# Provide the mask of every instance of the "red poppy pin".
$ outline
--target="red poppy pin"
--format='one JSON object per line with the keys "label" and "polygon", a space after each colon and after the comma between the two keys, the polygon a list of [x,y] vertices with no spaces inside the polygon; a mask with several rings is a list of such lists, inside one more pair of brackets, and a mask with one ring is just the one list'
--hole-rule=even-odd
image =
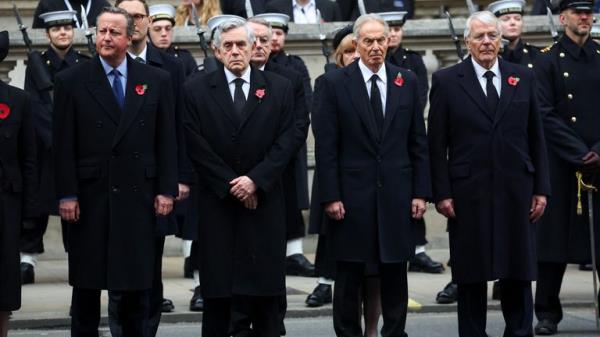
{"label": "red poppy pin", "polygon": [[7,118],[10,114],[10,108],[7,104],[3,103],[0,103],[0,120],[3,120]]}
{"label": "red poppy pin", "polygon": [[255,91],[255,95],[260,101],[266,94],[266,90],[264,88],[260,88]]}
{"label": "red poppy pin", "polygon": [[507,82],[508,80],[508,84],[512,86],[516,86],[520,80],[520,78],[515,76],[509,76]]}
{"label": "red poppy pin", "polygon": [[396,77],[394,81],[394,84],[399,87],[402,87],[404,83],[404,79],[401,73],[399,72]]}
{"label": "red poppy pin", "polygon": [[135,92],[139,95],[144,95],[148,87],[146,84],[139,84],[135,86]]}

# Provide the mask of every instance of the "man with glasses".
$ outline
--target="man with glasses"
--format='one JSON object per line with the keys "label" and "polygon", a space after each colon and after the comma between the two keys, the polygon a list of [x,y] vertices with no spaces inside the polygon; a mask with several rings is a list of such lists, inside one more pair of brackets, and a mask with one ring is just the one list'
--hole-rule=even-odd
{"label": "man with glasses", "polygon": [[538,106],[533,73],[527,68],[498,59],[501,36],[501,23],[490,11],[473,13],[467,20],[464,37],[470,56],[461,63],[433,73],[428,128],[433,193],[437,211],[447,218],[452,260],[452,279],[458,286],[458,328],[460,337],[486,336],[487,281],[499,279],[501,288],[500,300],[505,323],[504,336],[532,336],[533,307],[531,281],[536,280],[536,267],[535,223],[542,216],[550,190],[546,149],[540,112]]}
{"label": "man with glasses", "polygon": [[[538,321],[535,332],[540,335],[552,335],[557,333],[557,326],[563,316],[559,295],[564,274],[567,263],[591,263],[591,254],[587,195],[583,193],[581,215],[577,214],[577,183],[575,171],[584,172],[584,181],[599,186],[597,178],[600,165],[600,118],[598,112],[598,88],[600,84],[600,49],[590,36],[593,20],[591,0],[564,0],[559,3],[560,13],[559,18],[565,32],[557,43],[543,50],[534,69],[539,87],[540,106],[544,118],[545,134],[549,149],[550,170],[553,195],[547,213],[538,226],[538,267],[539,273],[535,298],[535,311]],[[594,222],[596,246],[596,252],[600,252],[600,222],[597,217]],[[600,215],[600,199],[595,192],[593,203],[594,213]]]}

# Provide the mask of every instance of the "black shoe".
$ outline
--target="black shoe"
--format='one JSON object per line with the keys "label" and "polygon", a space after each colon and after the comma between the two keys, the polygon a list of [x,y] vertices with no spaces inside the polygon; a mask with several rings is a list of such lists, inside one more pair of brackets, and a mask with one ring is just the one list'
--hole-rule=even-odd
{"label": "black shoe", "polygon": [[492,299],[495,300],[500,300],[501,292],[500,284],[499,281],[495,281],[493,284],[492,295]]}
{"label": "black shoe", "polygon": [[192,297],[190,301],[189,310],[192,311],[196,312],[203,311],[203,299],[201,293],[200,286],[197,286],[194,290],[194,294]]}
{"label": "black shoe", "polygon": [[184,260],[184,268],[183,266],[184,272],[184,278],[191,279],[193,279],[193,273],[194,273],[190,257],[186,257]]}
{"label": "black shoe", "polygon": [[315,277],[315,268],[313,264],[308,261],[304,255],[300,254],[294,254],[287,257],[286,260],[286,274],[291,275],[309,277]]}
{"label": "black shoe", "polygon": [[451,304],[457,301],[457,284],[451,282],[446,285],[444,289],[437,294],[436,298],[436,302],[439,304]]}
{"label": "black shoe", "polygon": [[536,335],[555,335],[557,332],[557,323],[555,323],[548,319],[542,319],[536,325],[534,330]]}
{"label": "black shoe", "polygon": [[173,312],[175,308],[173,302],[169,299],[165,299],[163,298],[161,306],[161,311],[162,313],[166,313]]}
{"label": "black shoe", "polygon": [[408,270],[415,272],[438,273],[443,273],[445,269],[442,263],[434,261],[424,252],[422,252],[415,255],[413,259],[410,260]]}
{"label": "black shoe", "polygon": [[592,264],[579,264],[579,270],[582,271],[592,271],[593,269]]}
{"label": "black shoe", "polygon": [[325,304],[332,302],[332,286],[327,284],[323,284],[319,283],[315,288],[311,294],[309,294],[305,302],[308,307],[319,307]]}
{"label": "black shoe", "polygon": [[35,281],[35,277],[34,266],[28,263],[22,262],[20,264],[21,280],[21,284],[25,285],[26,284],[33,284]]}

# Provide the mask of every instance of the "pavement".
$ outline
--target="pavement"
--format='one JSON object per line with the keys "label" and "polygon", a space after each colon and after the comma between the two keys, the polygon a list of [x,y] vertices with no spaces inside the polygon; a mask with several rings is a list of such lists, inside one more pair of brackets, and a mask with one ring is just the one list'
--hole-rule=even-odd
{"label": "pavement", "polygon": [[[36,284],[22,286],[22,309],[12,314],[11,329],[57,329],[69,327],[70,322],[69,313],[71,289],[67,281],[67,261],[63,259],[39,261],[36,270]],[[193,289],[192,280],[183,278],[183,257],[164,257],[163,262],[163,280],[165,297],[171,299],[175,305],[175,312],[163,314],[162,323],[195,323],[201,321],[201,313],[190,312],[188,308]],[[411,299],[409,311],[415,313],[452,313],[456,311],[456,304],[440,305],[435,302],[436,294],[450,281],[450,272],[448,268],[444,274],[433,274],[408,272],[409,295]],[[589,315],[593,318],[593,299],[592,272],[578,271],[577,265],[570,265],[567,269],[562,288],[561,296],[564,308],[579,308],[585,313],[589,308]],[[330,316],[332,312],[331,304],[318,308],[307,308],[304,302],[307,295],[311,293],[317,282],[317,278],[296,277],[288,276],[286,280],[288,293],[288,305],[287,318],[303,318],[325,316]],[[448,261],[448,251],[444,249],[430,249],[428,253],[435,261]],[[106,325],[107,293],[102,292],[102,324]],[[499,310],[499,302],[491,300],[491,283],[489,287],[489,310]],[[310,260],[314,259],[314,254],[306,254]]]}

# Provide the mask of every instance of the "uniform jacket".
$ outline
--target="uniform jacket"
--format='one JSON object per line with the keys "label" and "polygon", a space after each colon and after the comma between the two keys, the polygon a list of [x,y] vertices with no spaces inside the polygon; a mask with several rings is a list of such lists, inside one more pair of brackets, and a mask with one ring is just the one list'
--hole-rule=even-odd
{"label": "uniform jacket", "polygon": [[427,71],[420,53],[399,46],[394,52],[387,55],[388,61],[397,66],[413,71],[417,77],[419,90],[419,97],[421,105],[424,109],[427,104],[427,99],[429,87]]}
{"label": "uniform jacket", "polygon": [[69,280],[71,285],[89,289],[134,290],[150,289],[152,282],[154,247],[156,227],[154,201],[156,194],[177,196],[177,150],[171,81],[167,72],[139,63],[127,56],[128,68],[124,110],[120,109],[98,57],[60,73],[56,76],[54,139],[57,195],[59,199],[76,196],[81,210],[80,220],[70,225],[69,238]]}
{"label": "uniform jacket", "polygon": [[186,78],[192,74],[198,71],[198,66],[196,61],[189,50],[180,48],[176,46],[171,45],[165,52],[170,55],[176,58],[180,59],[184,66],[185,74]]}
{"label": "uniform jacket", "polygon": [[[434,199],[435,203],[450,198],[454,199],[455,218],[448,220],[453,280],[459,283],[479,282],[501,278],[521,280],[534,280],[536,276],[535,226],[529,219],[532,195],[549,195],[550,190],[545,142],[532,72],[521,66],[498,60],[501,75],[501,92],[497,111],[493,114],[487,111],[484,92],[479,84],[470,56],[461,63],[433,73],[428,128]],[[509,84],[510,77],[519,79],[514,86]]]}
{"label": "uniform jacket", "polygon": [[[414,73],[387,63],[387,100],[382,134],[378,135],[370,106],[368,93],[357,61],[346,67],[326,73],[319,84],[319,96],[316,102],[313,129],[315,135],[316,169],[319,180],[319,197],[317,201],[323,204],[338,200],[343,202],[346,212],[345,218],[340,222],[330,221],[327,234],[332,240],[332,247],[337,260],[393,263],[407,261],[415,254],[412,239],[411,202],[413,198],[430,198],[430,190],[428,150],[422,111],[418,96],[418,85]],[[405,81],[400,85],[393,83],[399,74]]]}
{"label": "uniform jacket", "polygon": [[295,55],[291,55],[284,51],[277,53],[272,53],[269,59],[269,62],[275,63],[285,68],[290,68],[301,74],[303,83],[306,102],[307,107],[311,108],[312,104],[312,99],[313,91],[311,85],[311,81],[309,73],[307,68],[304,62],[300,57]]}
{"label": "uniform jacket", "polygon": [[533,68],[536,60],[540,53],[540,49],[538,47],[530,45],[529,43],[524,43],[520,38],[517,45],[513,50],[506,47],[503,50],[499,55],[502,59],[508,62],[519,64],[525,66],[529,68]]}
{"label": "uniform jacket", "polygon": [[[34,20],[31,28],[45,28],[44,21],[38,16],[47,12],[68,10],[63,0],[40,0],[34,14]],[[90,10],[87,16],[87,19],[90,27],[95,27],[96,23],[96,19],[103,7],[110,7],[112,4],[105,0],[91,0]],[[80,23],[82,23],[81,16],[81,4],[85,7],[87,6],[87,0],[69,0],[72,7],[77,13],[76,15]]]}

